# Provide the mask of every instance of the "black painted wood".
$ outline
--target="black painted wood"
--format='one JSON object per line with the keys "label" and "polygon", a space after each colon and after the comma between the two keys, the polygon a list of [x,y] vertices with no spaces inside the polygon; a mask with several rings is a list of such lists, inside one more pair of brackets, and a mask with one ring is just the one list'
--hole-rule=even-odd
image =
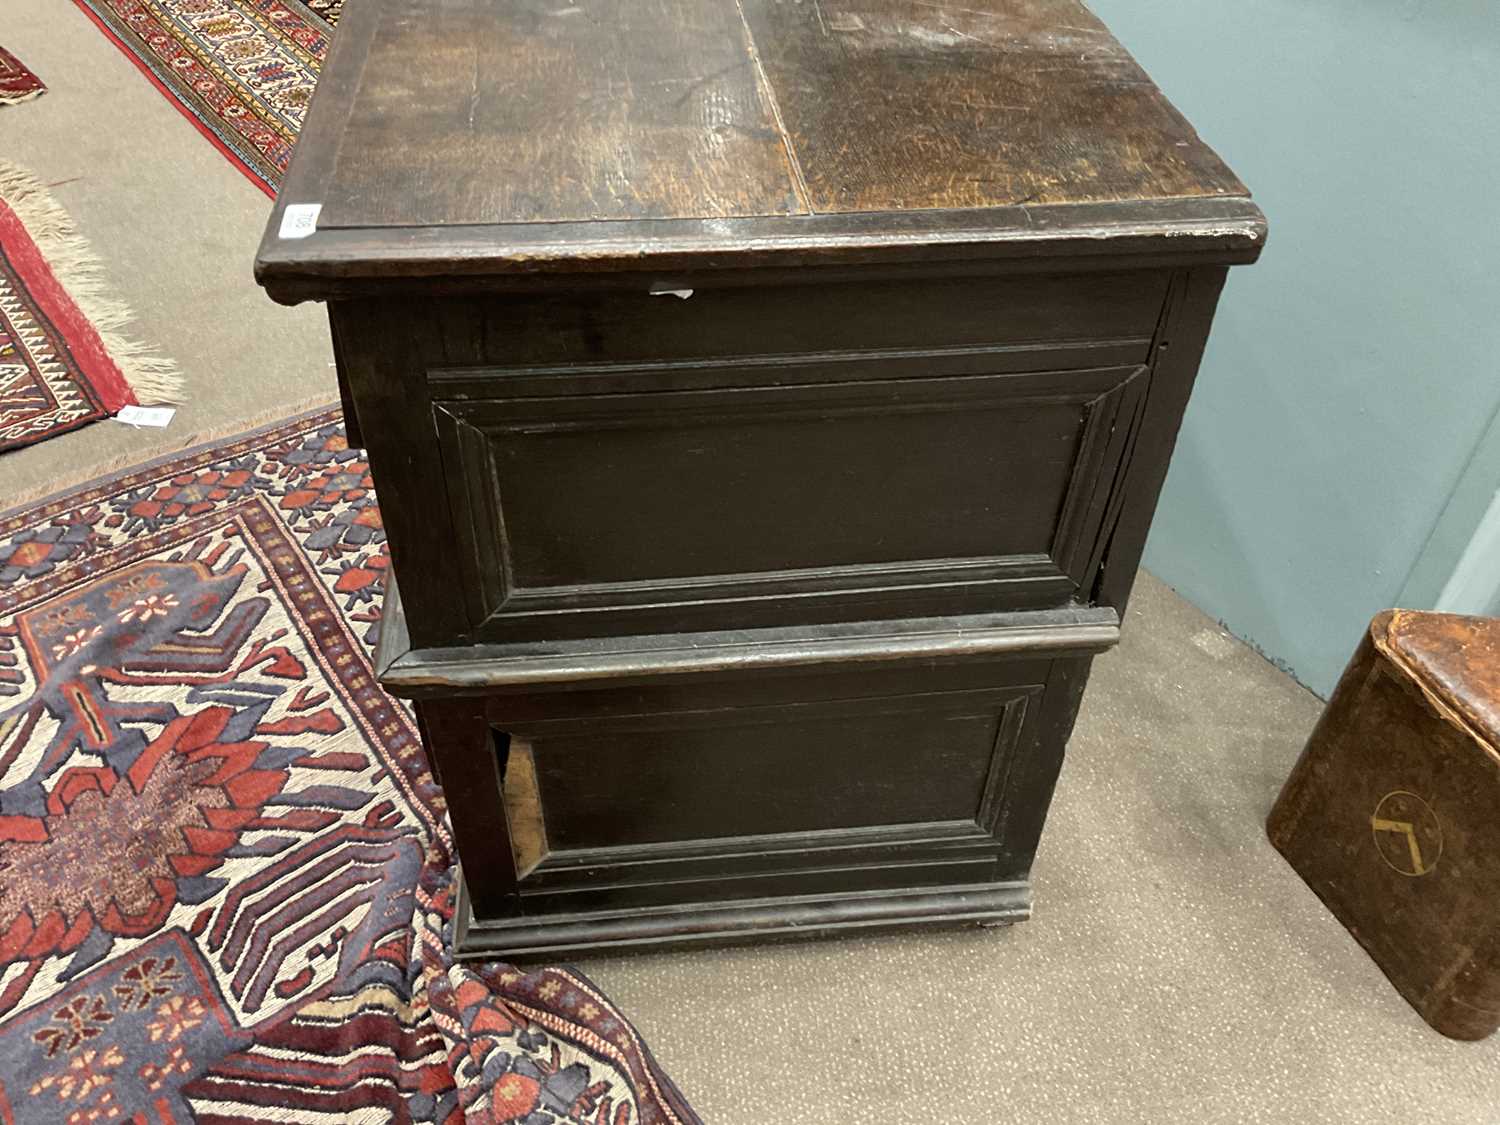
{"label": "black painted wood", "polygon": [[[465,850],[466,878],[475,897],[499,885],[514,886],[518,904],[501,909],[476,903],[471,935],[543,928],[555,917],[575,941],[575,925],[599,918],[601,946],[620,939],[602,918],[622,915],[643,923],[673,909],[722,918],[723,903],[773,899],[786,910],[808,902],[927,889],[939,895],[955,885],[999,892],[1026,883],[1039,827],[1091,654],[1079,651],[1048,658],[1025,651],[961,655],[948,662],[891,661],[873,669],[862,662],[815,661],[794,676],[766,668],[736,668],[677,677],[642,672],[626,680],[552,682],[547,691],[521,690],[475,696],[502,745],[525,746],[535,772],[541,838],[523,845],[533,858],[512,884],[517,865]],[[517,823],[527,798],[499,771],[466,778],[466,803],[510,811],[493,824]],[[472,748],[437,738],[430,743],[445,781],[473,761]],[[942,913],[949,908],[920,895],[912,907]],[[476,938],[466,953],[493,948]]]}
{"label": "black painted wood", "polygon": [[458,850],[486,874],[482,880],[477,880],[470,903],[484,916],[505,916],[520,910],[517,871],[504,802],[497,799],[508,756],[509,738],[490,726],[483,703],[467,697],[424,700],[416,705],[420,731],[429,748],[444,747],[443,754],[431,754],[435,770],[444,787]]}
{"label": "black painted wood", "polygon": [[647,949],[663,949],[862,934],[912,926],[1004,925],[1026,920],[1031,913],[1031,886],[1024,881],[884,891],[862,891],[788,897],[757,898],[658,908],[564,914],[546,918],[498,918],[476,915],[466,892],[460,895],[457,948],[461,956],[522,958]]}
{"label": "black painted wood", "polygon": [[[531,810],[510,809],[504,773],[476,768],[462,740],[427,740],[445,785],[465,787],[453,815],[491,851],[518,815],[541,823],[541,836],[497,866],[461,846],[473,913],[464,953],[722,940],[812,916],[835,928],[858,896],[888,895],[882,923],[962,918],[945,888],[1025,884],[1093,654],[1114,635],[1224,272],[1214,266],[1182,271],[986,278],[979,293],[1031,294],[990,319],[961,304],[960,289],[908,287],[932,318],[858,318],[859,296],[883,291],[884,281],[801,287],[811,310],[851,312],[823,334],[784,287],[736,289],[689,321],[678,298],[581,295],[571,309],[560,297],[338,303],[340,338],[360,341],[349,364],[363,422],[389,392],[360,394],[361,380],[399,368],[404,407],[370,443],[378,488],[394,475],[415,504],[388,524],[403,589],[382,656],[384,683],[429,705],[475,698],[501,746],[526,743],[535,774]],[[757,296],[788,314],[773,332],[754,328]],[[746,698],[727,697],[724,678],[743,680]],[[1014,904],[984,917],[1014,921]],[[1146,317],[1134,293],[1153,295]]]}
{"label": "black painted wood", "polygon": [[789,672],[834,662],[878,669],[889,664],[914,663],[935,666],[974,658],[1022,655],[1045,659],[1066,653],[1097,654],[1115,645],[1119,637],[1119,616],[1108,606],[1079,606],[989,614],[804,626],[429,648],[413,648],[400,590],[393,575],[389,580],[375,665],[380,680],[392,693],[415,699],[544,692],[591,683],[635,683],[648,679],[761,670]]}
{"label": "black painted wood", "polygon": [[[703,942],[914,923],[1019,920],[1029,909],[1029,872],[1093,656],[1114,643],[1227,267],[1259,255],[1266,225],[1242,187],[1076,0],[987,0],[931,35],[932,6],[885,0],[853,8],[666,0],[573,22],[476,0],[442,0],[442,20],[388,0],[370,0],[342,29],[255,268],[275,300],[328,300],[350,437],[369,451],[395,571],[376,665],[387,689],[413,699],[432,762],[447,791],[466,880],[462,953],[475,956]],[[314,235],[283,240],[277,224],[289,203],[325,204]],[[442,76],[418,90],[396,60],[429,58]]]}
{"label": "black painted wood", "polygon": [[[555,376],[547,397],[515,397],[504,378],[487,380],[489,397],[434,401],[434,411],[471,603],[469,637],[481,642],[920,615],[1067,603],[1084,586],[1103,510],[1096,501],[1114,482],[1126,433],[1146,378],[1145,367],[989,375],[986,355],[929,355],[738,368],[649,393],[596,392],[588,374]],[[823,368],[844,367],[828,382]]]}
{"label": "black painted wood", "polygon": [[[342,22],[258,259],[258,275],[279,300],[379,291],[391,278],[592,275],[647,269],[714,269],[737,259],[760,266],[963,256],[980,258],[1137,250],[1167,234],[1190,253],[1254,257],[1265,227],[1246,190],[1079,0],[980,0],[946,10],[918,0],[800,5],[768,0],[657,0],[626,6],[587,2],[554,12],[474,0],[368,0]],[[278,237],[284,206],[321,204],[320,229],[305,239]]]}
{"label": "black painted wood", "polygon": [[711,289],[687,299],[646,295],[334,302],[332,314],[355,399],[390,403],[389,453],[371,452],[379,489],[400,507],[387,521],[398,572],[420,576],[405,583],[409,624],[418,647],[916,616],[1062,605],[1092,589],[1111,503],[1117,501],[1154,369],[1147,365],[1172,274],[1147,271]]}

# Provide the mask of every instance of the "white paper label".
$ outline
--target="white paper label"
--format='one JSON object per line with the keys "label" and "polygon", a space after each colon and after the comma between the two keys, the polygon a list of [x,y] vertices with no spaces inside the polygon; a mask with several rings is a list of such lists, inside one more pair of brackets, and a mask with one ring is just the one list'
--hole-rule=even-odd
{"label": "white paper label", "polygon": [[116,420],[136,427],[167,427],[175,415],[175,408],[162,406],[146,407],[135,405],[125,405],[115,416]]}
{"label": "white paper label", "polygon": [[279,238],[284,239],[297,239],[304,238],[315,232],[317,222],[321,209],[321,204],[289,204],[284,210],[279,230]]}

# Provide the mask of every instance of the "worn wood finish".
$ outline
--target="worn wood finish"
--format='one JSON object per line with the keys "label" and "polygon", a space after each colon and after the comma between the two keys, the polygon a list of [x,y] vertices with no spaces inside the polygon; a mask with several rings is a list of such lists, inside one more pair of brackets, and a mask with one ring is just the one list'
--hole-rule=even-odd
{"label": "worn wood finish", "polygon": [[[696,288],[689,300],[650,295],[644,285],[633,292],[572,291],[556,295],[517,294],[464,300],[451,297],[354,301],[337,306],[368,320],[358,330],[365,333],[380,325],[428,325],[440,331],[418,342],[423,373],[438,378],[543,376],[564,363],[657,363],[663,360],[695,360],[960,347],[1087,348],[1089,357],[1046,353],[1028,362],[1018,356],[1008,371],[1144,361],[1155,333],[1171,276],[1166,270],[1117,270],[1105,272],[1070,272],[1045,276],[892,277],[879,280],[832,280],[797,271],[780,283]],[[647,373],[622,369],[612,388],[643,388]],[[1123,347],[1118,359],[1099,354],[1106,347]]]}
{"label": "worn wood finish", "polygon": [[[338,338],[354,343],[344,362],[358,398],[403,404],[371,445],[378,486],[400,504],[386,519],[398,570],[420,575],[405,588],[415,647],[934,615],[1060,605],[1089,597],[1117,532],[1148,518],[1202,341],[1187,336],[1170,352],[1162,335],[1163,310],[1175,273],[1147,271],[935,280],[919,285],[869,282],[704,291],[690,300],[642,295],[336,302],[332,310]],[[1172,317],[1172,332],[1205,331],[1216,288],[1205,279],[1199,304]],[[1147,507],[1121,523],[1124,496],[1149,491]],[[1172,357],[1166,391],[1156,389],[1155,354]],[[1133,573],[1140,546],[1132,542],[1117,570]]]}
{"label": "worn wood finish", "polygon": [[[1093,653],[1114,639],[1225,271],[1206,268],[998,277],[907,286],[907,317],[881,281],[712,291],[697,317],[678,299],[620,294],[341,302],[334,308],[367,430],[366,401],[406,403],[370,440],[378,487],[416,499],[387,523],[402,585],[380,653],[383,683],[428,705],[477,699],[501,746],[519,738],[530,750],[543,846],[511,852],[509,867],[464,855],[471,907],[465,955],[732,940],[790,929],[964,920],[1015,921]],[[520,814],[502,772],[470,763],[456,815],[493,850],[495,830]],[[784,426],[809,410],[828,438],[799,463],[795,440],[750,447],[757,424]],[[674,461],[675,428],[718,400],[723,436],[704,434]],[[459,435],[467,422],[480,438],[489,418],[520,437],[527,455],[504,456]],[[1047,531],[994,571],[997,549],[1031,521]],[[465,744],[428,741],[447,782]],[[932,517],[972,489],[974,511],[956,525]],[[928,601],[944,575],[971,580],[958,600]],[[573,452],[554,443],[582,423],[593,438]],[[904,564],[868,555],[907,538]],[[818,511],[811,487],[832,491],[842,511]],[[527,500],[533,479],[568,501]],[[862,461],[860,426],[883,427]],[[573,549],[593,531],[604,530],[594,554]],[[986,479],[987,458],[1015,459]],[[729,559],[746,560],[737,579],[722,573]],[[452,530],[432,536],[440,511]],[[944,478],[943,498],[921,492]]]}
{"label": "worn wood finish", "polygon": [[[257,261],[257,274],[279,300],[368,292],[392,277],[439,277],[483,289],[517,276],[634,273],[723,271],[757,267],[872,265],[931,256],[947,261],[1157,251],[1239,262],[1259,254],[1265,226],[1243,186],[1177,113],[1113,37],[1078,0],[980,0],[961,8],[914,0],[790,2],[786,0],[596,0],[498,5],[476,0],[370,0],[343,21]],[[322,205],[317,233],[295,241],[279,238],[280,217],[288,204]]]}
{"label": "worn wood finish", "polygon": [[1092,571],[1096,585],[1091,601],[1116,607],[1123,617],[1196,375],[1227,271],[1212,267],[1174,272],[1150,353],[1151,383],[1136,427],[1124,456],[1129,474],[1110,497],[1098,543],[1097,567]]}
{"label": "worn wood finish", "polygon": [[968,7],[913,1],[793,3],[786,0],[599,0],[495,6],[485,0],[411,0],[361,5],[341,27],[333,107],[319,110],[342,121],[338,147],[316,186],[329,228],[748,216],[1245,195],[1244,186],[1196,135],[1103,25],[1078,0],[982,0]]}
{"label": "worn wood finish", "polygon": [[[398,237],[366,229],[323,229],[304,241],[282,240],[269,232],[256,259],[256,276],[272,298],[288,305],[310,300],[400,295],[625,292],[640,295],[660,289],[707,289],[875,279],[925,279],[1011,272],[1028,274],[1255,262],[1263,248],[1267,228],[1258,207],[1247,198],[1220,198],[1111,204],[1023,205],[1007,208],[745,219],[402,228]],[[298,198],[283,187],[281,201]]]}
{"label": "worn wood finish", "polygon": [[776,368],[769,387],[739,371],[691,391],[680,387],[641,394],[593,392],[589,377],[556,376],[551,397],[513,398],[501,380],[480,401],[437,400],[434,409],[467,576],[473,640],[482,642],[774,624],[1065,604],[1082,588],[1125,445],[1146,379],[1144,366],[1026,375],[946,374],[987,368],[986,356],[933,357],[918,360],[926,374],[903,378],[911,362],[863,361],[828,383],[819,370]]}
{"label": "worn wood finish", "polygon": [[330,318],[331,341],[335,364],[341,408],[344,421],[346,439],[351,448],[363,448],[366,444],[358,418],[358,406],[357,401],[349,385],[347,373],[349,362],[339,342],[337,322]]}
{"label": "worn wood finish", "polygon": [[[462,851],[473,914],[461,953],[611,947],[669,940],[718,939],[799,918],[813,928],[906,921],[1016,921],[1026,915],[1030,862],[1089,662],[1089,642],[1050,653],[1046,646],[956,651],[945,660],[867,662],[818,651],[817,630],[805,630],[802,672],[731,662],[684,676],[643,657],[633,675],[553,680],[542,686],[497,683],[487,692],[436,704],[469,719],[479,706],[500,745],[526,746],[523,785],[508,776],[509,763],[475,772],[473,747],[461,740],[434,738],[430,744],[446,787],[457,770],[466,770],[464,807],[489,807],[487,849]],[[525,820],[530,836],[494,866],[505,826]],[[479,898],[506,887],[500,908]],[[470,655],[476,676],[488,671],[482,654]],[[1081,636],[1076,626],[1056,623],[1060,637]],[[431,725],[434,703],[418,705]]]}
{"label": "worn wood finish", "polygon": [[785,141],[814,212],[874,212],[1246,194],[1243,185],[1197,137],[1103,24],[1077,0],[990,0],[949,5],[935,0],[816,0],[740,0],[760,64],[785,129]]}
{"label": "worn wood finish", "polygon": [[766,92],[755,80],[734,0],[593,0],[497,4],[490,0],[417,0],[411,3],[368,5],[368,17],[376,24],[324,194],[321,224],[331,227],[417,227],[449,224],[790,214],[801,210]]}
{"label": "worn wood finish", "polygon": [[779,897],[700,904],[686,910],[680,907],[575,913],[531,920],[477,918],[465,891],[459,895],[457,947],[463,956],[486,959],[498,956],[515,959],[625,950],[649,950],[863,934],[913,926],[1004,925],[1026,920],[1031,912],[1031,887],[1026,881],[1010,883],[898,891],[871,891]]}
{"label": "worn wood finish", "polygon": [[321,194],[327,228],[358,228],[779,215],[1244,195],[1243,186],[1196,136],[1103,25],[1076,0],[981,0],[976,8],[915,1],[791,3],[786,0],[611,0],[495,5],[485,0],[414,0],[400,4],[370,4],[350,17],[374,21],[337,153]]}
{"label": "worn wood finish", "polygon": [[487,875],[477,882],[472,904],[483,916],[512,915],[519,910],[517,869],[501,789],[508,757],[509,737],[502,734],[498,737],[488,721],[485,705],[468,697],[425,700],[416,706],[421,733],[427,745],[446,749],[440,760],[433,754],[434,768],[443,785],[450,814],[455,818],[454,833],[458,850]]}
{"label": "worn wood finish", "polygon": [[1270,839],[1424,1019],[1442,1034],[1461,1039],[1483,1039],[1500,1026],[1500,768],[1500,621],[1396,610],[1378,615],[1362,640],[1267,821]]}
{"label": "worn wood finish", "polygon": [[387,590],[375,666],[382,683],[395,694],[414,699],[512,691],[543,691],[595,681],[632,682],[641,679],[765,670],[794,671],[827,663],[876,666],[907,661],[936,665],[969,658],[1027,655],[1045,658],[1068,652],[1093,654],[1107,650],[1119,641],[1119,617],[1111,607],[1069,606],[1057,609],[821,625],[434,648],[413,648],[401,593],[393,576]]}
{"label": "worn wood finish", "polygon": [[[405,377],[407,372],[420,368],[422,340],[398,321],[374,319],[344,321],[336,312],[331,316],[335,339],[341,342],[338,354],[341,393],[357,404],[360,434],[369,453],[395,569],[423,581],[410,584],[423,590],[420,620],[414,623],[413,635],[420,644],[438,636],[465,636],[469,629],[462,600],[452,596],[459,581],[454,552],[456,533],[446,504],[433,505],[433,486],[442,479],[442,459],[434,437],[430,398],[423,382]],[[446,583],[446,592],[436,593]]]}
{"label": "worn wood finish", "polygon": [[[707,942],[918,923],[1018,921],[1030,908],[1029,872],[1093,655],[1113,645],[1226,269],[1260,254],[1265,222],[1248,194],[1078,0],[980,0],[959,9],[923,0],[671,0],[490,3],[485,0],[364,0],[343,22],[255,267],[275,300],[328,300],[350,437],[367,448],[391,546],[393,574],[376,665],[387,689],[410,698],[450,804],[465,877],[461,952],[477,956]],[[322,207],[313,234],[280,238],[281,216],[295,203]]]}

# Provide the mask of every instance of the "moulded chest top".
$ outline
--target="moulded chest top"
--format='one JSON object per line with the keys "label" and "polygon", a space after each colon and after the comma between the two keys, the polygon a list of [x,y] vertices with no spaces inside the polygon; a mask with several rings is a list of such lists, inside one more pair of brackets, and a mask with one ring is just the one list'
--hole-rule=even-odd
{"label": "moulded chest top", "polygon": [[[1075,0],[364,0],[344,15],[257,267],[264,282],[287,276],[362,272],[355,262],[480,257],[494,270],[583,254],[606,259],[629,244],[648,256],[676,244],[727,250],[776,242],[824,244],[994,228],[1020,232],[1116,222],[1201,225],[1250,246],[1263,228],[1247,192],[1093,14]],[[281,211],[294,204],[319,206],[314,236],[281,238]]]}

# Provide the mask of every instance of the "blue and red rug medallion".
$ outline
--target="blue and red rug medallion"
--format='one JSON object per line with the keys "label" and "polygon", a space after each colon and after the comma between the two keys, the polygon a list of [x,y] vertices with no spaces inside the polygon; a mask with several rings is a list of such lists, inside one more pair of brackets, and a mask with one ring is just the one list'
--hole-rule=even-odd
{"label": "blue and red rug medallion", "polygon": [[384,537],[364,455],[348,448],[335,410],[170,458],[0,517],[0,1123],[195,1122],[519,1122],[525,1125],[696,1123],[695,1117],[621,1014],[585,979],[570,970],[459,966],[451,960],[451,843],[438,790],[406,710],[380,690],[369,670],[387,564]]}

